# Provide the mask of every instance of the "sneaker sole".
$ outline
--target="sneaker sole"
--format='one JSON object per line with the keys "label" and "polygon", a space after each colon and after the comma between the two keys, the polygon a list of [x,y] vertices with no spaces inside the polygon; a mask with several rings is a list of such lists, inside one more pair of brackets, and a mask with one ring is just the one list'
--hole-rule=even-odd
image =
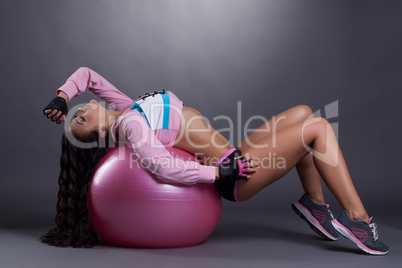
{"label": "sneaker sole", "polygon": [[292,204],[293,211],[294,210],[295,211],[297,215],[298,215],[309,224],[310,228],[322,237],[328,239],[332,241],[336,241],[338,238],[333,236],[326,231],[321,225],[312,215],[308,209],[306,208],[298,202],[296,202]]}
{"label": "sneaker sole", "polygon": [[351,231],[344,226],[335,219],[331,222],[333,226],[343,237],[344,237],[356,245],[362,250],[367,253],[375,255],[385,255],[389,252],[387,251],[385,252],[373,250],[367,247],[356,238]]}

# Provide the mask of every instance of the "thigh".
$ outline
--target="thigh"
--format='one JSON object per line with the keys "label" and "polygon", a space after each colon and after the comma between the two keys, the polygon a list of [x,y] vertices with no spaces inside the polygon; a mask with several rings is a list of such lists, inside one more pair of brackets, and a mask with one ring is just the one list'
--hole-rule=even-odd
{"label": "thigh", "polygon": [[260,163],[260,167],[251,177],[248,181],[239,181],[236,194],[239,201],[245,200],[253,196],[261,190],[285,175],[304,157],[309,153],[305,146],[313,143],[321,128],[319,123],[315,123],[311,124],[307,127],[304,126],[304,122],[300,122],[288,126],[281,129],[275,133],[264,137],[257,142],[256,146],[249,147],[245,150],[240,150],[243,155],[247,155],[254,156]]}
{"label": "thigh", "polygon": [[308,118],[313,114],[311,108],[306,105],[300,105],[291,108],[273,117],[262,125],[249,135],[239,144],[235,147],[242,151],[246,150],[250,147],[257,143],[261,139],[272,134],[272,133],[292,124],[305,121]]}

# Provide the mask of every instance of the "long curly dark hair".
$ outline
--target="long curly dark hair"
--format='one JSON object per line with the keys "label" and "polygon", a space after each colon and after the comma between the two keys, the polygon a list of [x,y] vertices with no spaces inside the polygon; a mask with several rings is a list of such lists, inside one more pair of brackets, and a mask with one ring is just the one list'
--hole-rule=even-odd
{"label": "long curly dark hair", "polygon": [[59,186],[57,208],[57,214],[55,220],[56,226],[40,238],[41,242],[54,246],[61,247],[65,247],[69,246],[76,247],[92,247],[97,243],[98,239],[88,216],[87,195],[90,180],[98,162],[106,153],[109,147],[109,135],[104,139],[105,143],[99,146],[100,139],[98,130],[94,130],[84,136],[82,136],[72,133],[75,138],[81,142],[89,143],[90,142],[96,142],[97,146],[90,148],[81,148],[71,143],[68,136],[65,132],[62,137],[62,151],[60,161],[61,169],[58,181]]}

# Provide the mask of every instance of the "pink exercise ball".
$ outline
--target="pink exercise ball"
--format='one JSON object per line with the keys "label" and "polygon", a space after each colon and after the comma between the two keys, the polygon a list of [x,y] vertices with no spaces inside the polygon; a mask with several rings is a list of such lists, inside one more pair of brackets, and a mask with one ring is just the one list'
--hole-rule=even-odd
{"label": "pink exercise ball", "polygon": [[[88,194],[89,218],[97,234],[107,241],[123,246],[147,248],[161,248],[184,247],[197,244],[208,238],[218,224],[222,210],[222,201],[213,184],[199,183],[193,185],[173,184],[168,184],[161,181],[145,167],[137,166],[138,160],[131,147],[120,148],[116,147],[110,149],[107,153],[99,162],[91,179]],[[167,148],[173,157],[179,157],[184,160],[198,161],[194,156],[182,150],[174,148]]]}

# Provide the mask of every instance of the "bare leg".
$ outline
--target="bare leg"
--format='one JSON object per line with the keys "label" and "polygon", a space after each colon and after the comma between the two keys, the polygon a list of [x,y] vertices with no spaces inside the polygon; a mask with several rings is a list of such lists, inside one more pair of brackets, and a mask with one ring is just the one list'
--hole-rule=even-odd
{"label": "bare leg", "polygon": [[[243,140],[240,144],[236,146],[240,151],[244,151],[250,148],[260,140],[288,126],[296,123],[303,122],[308,118],[314,116],[311,108],[305,105],[300,105],[291,108],[277,115],[265,123]],[[304,190],[312,199],[315,203],[324,204],[325,202],[323,194],[320,176],[314,164],[312,154],[308,154],[300,160],[295,166]]]}
{"label": "bare leg", "polygon": [[[182,126],[175,143],[174,147],[187,151],[195,155],[206,165],[214,165],[223,154],[232,147],[224,136],[211,127],[197,110],[186,106],[183,110],[182,122]],[[283,128],[296,123],[304,121],[313,115],[312,109],[305,105],[301,105],[291,108],[277,115],[260,126],[257,131],[252,133],[236,147],[241,151],[248,149],[262,139],[270,135]],[[325,203],[322,189],[320,176],[315,167],[311,153],[307,155],[296,164],[296,168],[300,178],[303,187],[305,191],[316,203],[321,204]]]}
{"label": "bare leg", "polygon": [[318,172],[313,160],[313,156],[310,152],[300,161],[296,165],[296,169],[305,193],[309,195],[315,203],[320,204],[325,204],[325,200],[323,194],[320,175]]}
{"label": "bare leg", "polygon": [[[314,165],[326,184],[343,208],[345,208],[353,219],[369,221],[369,218],[351,180],[347,167],[330,124],[323,118],[314,118],[304,121],[309,126],[305,127],[303,122],[298,123],[287,126],[275,132],[275,135],[269,135],[259,140],[255,145],[262,146],[268,144],[269,146],[265,148],[256,148],[256,146],[251,146],[242,151],[242,155],[250,154],[261,160],[261,168],[255,173],[254,173],[249,181],[240,181],[237,190],[237,198],[240,200],[246,200],[253,196],[261,190],[285,175],[304,158],[309,155],[309,151],[305,148],[305,144],[310,146],[314,151],[322,154],[321,159],[313,157]],[[283,159],[285,164],[280,166],[266,167],[264,162],[269,154],[279,159]],[[338,160],[338,164],[334,166],[327,163],[332,163]]]}
{"label": "bare leg", "polygon": [[[327,121],[323,119],[310,125],[303,130],[303,120],[311,115],[311,110],[306,106],[297,106],[277,116],[275,123],[273,118],[259,128],[265,131],[251,133],[248,138],[249,143],[243,143],[238,146],[243,155],[247,154],[256,156],[260,159],[266,158],[270,152],[284,159],[286,164],[284,168],[260,168],[248,182],[239,182],[237,196],[239,200],[246,200],[267,186],[283,176],[295,166],[298,170],[305,191],[318,203],[323,202],[320,175],[343,207],[348,210],[351,217],[357,219],[368,220],[368,216],[357,194],[352,182],[332,129]],[[213,165],[226,151],[232,147],[225,138],[205,121],[197,110],[187,107],[183,114],[183,133],[179,133],[174,146],[187,151],[196,155],[207,165]],[[316,151],[323,153],[328,150],[333,153],[326,154],[328,162],[313,158],[304,146],[303,141]],[[334,167],[327,164],[331,157],[338,154],[339,164]],[[250,145],[267,145],[271,146],[262,148],[256,148]],[[328,143],[327,139],[327,125],[330,129]],[[280,121],[280,115],[285,117]],[[309,123],[315,119],[308,119]],[[272,146],[274,141],[277,146]]]}

